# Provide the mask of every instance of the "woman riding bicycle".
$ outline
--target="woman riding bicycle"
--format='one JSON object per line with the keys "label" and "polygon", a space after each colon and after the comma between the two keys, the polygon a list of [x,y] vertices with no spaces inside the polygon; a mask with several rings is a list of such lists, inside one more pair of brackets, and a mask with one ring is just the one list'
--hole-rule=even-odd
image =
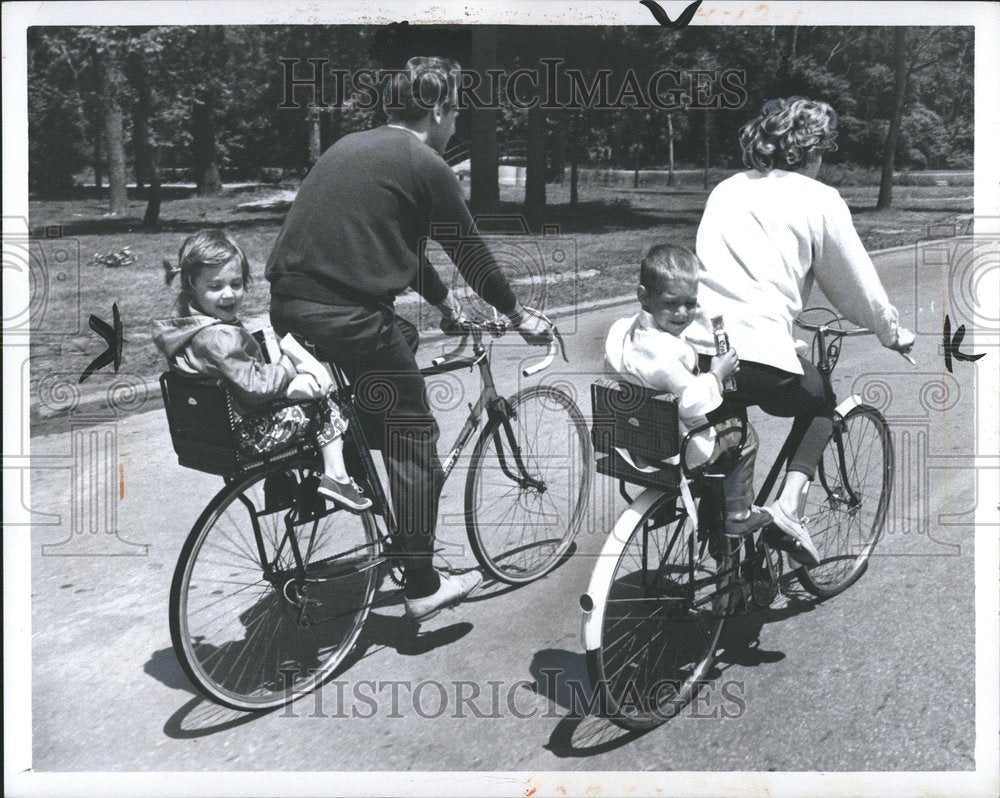
{"label": "woman riding bicycle", "polygon": [[824,153],[836,149],[836,112],[826,103],[796,97],[767,101],[760,114],[739,131],[743,160],[748,169],[723,181],[710,193],[698,231],[696,250],[705,270],[700,276],[700,309],[685,336],[698,352],[700,369],[708,370],[715,348],[711,318],[722,315],[731,341],[741,357],[735,388],[708,420],[722,419],[738,408],[756,405],[770,415],[795,418],[793,429],[799,444],[791,454],[780,498],[767,507],[779,528],[802,545],[792,556],[809,566],[820,560],[802,518],[800,500],[813,477],[832,432],[836,397],[827,391],[816,367],[798,352],[791,325],[806,301],[815,280],[836,309],[849,320],[873,331],[884,346],[905,354],[913,347],[914,335],[899,325],[899,318],[854,227],[849,208],[837,191],[816,180]]}

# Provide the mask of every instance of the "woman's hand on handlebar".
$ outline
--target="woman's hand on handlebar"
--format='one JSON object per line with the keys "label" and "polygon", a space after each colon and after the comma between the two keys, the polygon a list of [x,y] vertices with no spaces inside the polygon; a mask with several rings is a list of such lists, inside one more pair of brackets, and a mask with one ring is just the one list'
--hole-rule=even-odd
{"label": "woman's hand on handlebar", "polygon": [[905,328],[899,327],[897,333],[897,341],[887,347],[904,355],[910,354],[915,342],[915,334]]}
{"label": "woman's hand on handlebar", "polygon": [[888,347],[893,350],[896,351],[910,363],[915,366],[916,362],[911,356],[911,352],[915,342],[915,335],[909,330],[900,327],[897,332],[897,338],[896,342]]}

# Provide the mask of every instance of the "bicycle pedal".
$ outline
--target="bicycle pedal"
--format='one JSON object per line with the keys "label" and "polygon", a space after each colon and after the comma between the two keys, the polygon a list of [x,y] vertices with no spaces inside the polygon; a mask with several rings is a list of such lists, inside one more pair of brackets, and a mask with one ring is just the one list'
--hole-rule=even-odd
{"label": "bicycle pedal", "polygon": [[772,524],[764,528],[761,538],[768,546],[785,552],[795,551],[796,547],[800,545],[797,541],[787,535],[776,526]]}

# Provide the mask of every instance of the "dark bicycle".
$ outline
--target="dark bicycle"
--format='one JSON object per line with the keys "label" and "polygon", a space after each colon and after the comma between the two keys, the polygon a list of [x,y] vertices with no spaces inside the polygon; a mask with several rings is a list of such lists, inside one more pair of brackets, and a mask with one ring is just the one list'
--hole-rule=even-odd
{"label": "dark bicycle", "polygon": [[[169,614],[173,647],[186,674],[212,701],[243,711],[275,708],[321,685],[351,653],[374,603],[396,599],[398,591],[376,598],[376,591],[387,573],[400,588],[402,580],[393,514],[355,410],[352,386],[333,368],[339,401],[349,422],[344,451],[362,466],[354,475],[374,505],[358,515],[329,504],[316,490],[323,467],[317,450],[305,443],[270,458],[241,462],[235,445],[233,408],[228,392],[217,383],[166,372],[160,379],[174,447],[183,466],[223,476],[226,483],[197,520],[181,550],[171,588]],[[506,398],[499,395],[494,384],[486,336],[500,337],[509,329],[504,322],[464,323],[459,347],[421,372],[427,376],[478,366],[483,388],[443,465],[447,479],[472,435],[486,421],[473,449],[466,480],[465,515],[468,537],[478,562],[491,577],[510,584],[524,584],[544,576],[564,560],[581,525],[591,486],[592,453],[589,432],[580,410],[568,395],[553,387],[533,386]],[[543,360],[521,372],[528,377],[551,364],[562,342],[557,335]],[[472,356],[463,354],[471,336]]]}
{"label": "dark bicycle", "polygon": [[[691,430],[678,447],[676,397],[622,382],[598,383],[593,386],[594,422],[592,431],[598,471],[617,480],[628,503],[604,546],[580,603],[584,612],[583,641],[601,712],[624,729],[653,729],[683,709],[709,674],[726,616],[769,607],[778,595],[783,566],[781,554],[794,544],[772,525],[740,541],[724,537],[723,477],[708,466],[689,468],[684,457],[691,436],[707,427]],[[821,558],[816,567],[794,565],[799,583],[817,598],[827,599],[849,588],[864,574],[885,522],[892,487],[894,463],[889,427],[879,411],[851,395],[837,406],[831,438],[805,500],[804,517]],[[812,358],[827,385],[839,357],[843,337],[866,334],[868,330],[844,327],[844,320],[823,308],[806,311],[830,313],[823,323],[795,322],[814,333]],[[789,433],[755,500],[761,506],[771,497],[785,463],[798,442]],[[665,468],[648,474],[633,469],[617,452],[617,448],[652,462],[666,462]],[[646,488],[633,500],[627,492],[628,483]]]}

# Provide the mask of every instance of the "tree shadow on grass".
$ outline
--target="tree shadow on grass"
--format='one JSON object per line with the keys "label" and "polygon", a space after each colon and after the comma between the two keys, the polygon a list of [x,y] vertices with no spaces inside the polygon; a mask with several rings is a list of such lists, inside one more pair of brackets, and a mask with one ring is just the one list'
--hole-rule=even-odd
{"label": "tree shadow on grass", "polygon": [[[277,232],[284,220],[284,215],[267,216],[258,214],[252,218],[242,219],[231,218],[226,220],[186,219],[170,219],[162,220],[153,228],[143,228],[141,217],[113,217],[80,219],[60,224],[62,236],[105,235],[155,235],[167,233],[192,233],[207,229],[220,229],[235,230],[274,227]],[[31,227],[30,235],[36,237],[45,237],[46,226]]]}
{"label": "tree shadow on grass", "polygon": [[[671,224],[697,224],[701,216],[701,210],[688,212],[665,208],[663,212],[655,210],[633,208],[623,203],[595,201],[585,201],[573,206],[564,203],[547,205],[543,212],[542,225],[556,227],[555,234],[591,233],[596,234],[625,230],[643,230]],[[517,224],[525,219],[523,207],[520,203],[501,203],[497,214],[477,217],[482,232],[490,234],[501,233],[524,234],[523,230],[517,230]],[[540,234],[542,229],[531,229],[532,234]]]}

